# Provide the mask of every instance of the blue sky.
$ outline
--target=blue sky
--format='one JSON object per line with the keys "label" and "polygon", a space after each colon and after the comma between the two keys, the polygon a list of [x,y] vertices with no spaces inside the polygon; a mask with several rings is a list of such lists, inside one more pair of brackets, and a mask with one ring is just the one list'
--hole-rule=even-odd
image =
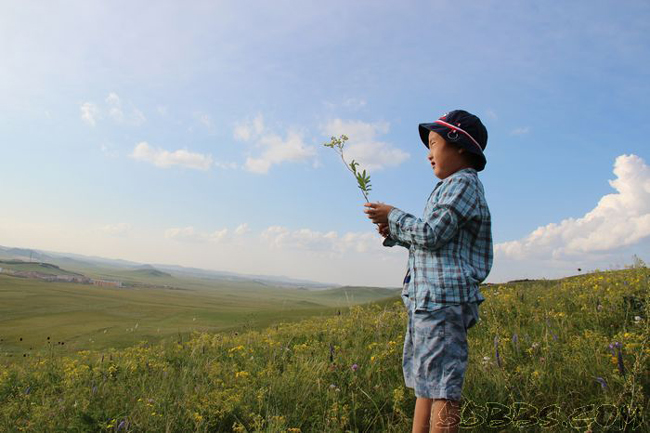
{"label": "blue sky", "polygon": [[4,184],[0,225],[0,244],[249,273],[284,275],[338,283],[399,286],[406,268],[407,250],[387,249],[362,211],[363,198],[334,152],[320,145],[336,132],[350,135],[349,153],[368,167],[374,188],[370,196],[421,217],[425,201],[437,181],[426,159],[426,149],[418,139],[417,125],[458,107],[479,115],[488,128],[487,167],[481,175],[493,219],[495,265],[488,281],[569,275],[581,269],[610,268],[631,262],[632,253],[650,259],[650,217],[649,132],[650,5],[646,2],[544,2],[325,2],[85,2],[14,2],[0,6],[0,149]]}

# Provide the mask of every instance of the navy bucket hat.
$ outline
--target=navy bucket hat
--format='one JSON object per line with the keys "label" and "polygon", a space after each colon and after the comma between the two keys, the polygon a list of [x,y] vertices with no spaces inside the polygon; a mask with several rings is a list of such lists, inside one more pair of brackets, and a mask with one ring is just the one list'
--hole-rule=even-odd
{"label": "navy bucket hat", "polygon": [[464,110],[454,110],[447,113],[432,123],[423,123],[419,124],[419,133],[422,141],[427,148],[429,147],[429,131],[433,131],[439,134],[448,142],[460,147],[477,156],[477,171],[482,171],[487,163],[484,153],[487,143],[488,136],[486,128],[478,117]]}

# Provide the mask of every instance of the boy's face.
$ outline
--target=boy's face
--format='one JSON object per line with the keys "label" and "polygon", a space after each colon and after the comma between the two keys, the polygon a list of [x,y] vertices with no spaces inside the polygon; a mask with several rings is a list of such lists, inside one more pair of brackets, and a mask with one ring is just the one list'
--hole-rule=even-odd
{"label": "boy's face", "polygon": [[440,179],[444,179],[459,170],[470,166],[461,153],[463,150],[450,144],[440,135],[433,131],[429,131],[429,150],[428,159],[434,169],[434,174]]}

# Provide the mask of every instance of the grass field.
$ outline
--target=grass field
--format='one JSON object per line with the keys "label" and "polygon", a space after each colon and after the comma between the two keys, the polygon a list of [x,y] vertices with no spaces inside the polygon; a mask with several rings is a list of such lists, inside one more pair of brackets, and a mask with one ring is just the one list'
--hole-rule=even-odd
{"label": "grass field", "polygon": [[[321,316],[263,327],[216,332],[210,330],[162,339],[158,344],[145,341],[130,347],[83,351],[59,357],[44,348],[27,357],[5,359],[0,375],[0,431],[69,431],[138,432],[144,431],[327,432],[410,432],[415,397],[404,385],[401,367],[406,315],[401,299],[394,297],[363,306],[343,307],[340,315]],[[481,306],[479,322],[469,331],[469,362],[463,390],[461,426],[469,431],[528,432],[587,432],[650,431],[650,270],[642,267],[620,271],[599,272],[555,281],[529,281],[482,287],[486,300]],[[110,301],[126,310],[102,314],[123,314],[123,328],[160,308],[174,309],[188,301],[184,292],[160,295],[164,301],[155,306],[126,292],[111,291],[104,293],[92,291],[84,299],[88,306]],[[51,293],[50,303],[60,296],[74,302],[76,288],[61,286]],[[10,293],[17,307],[22,293],[42,293],[43,286],[31,289],[19,285]],[[235,298],[230,306],[220,294],[224,309],[234,314],[241,305]],[[48,324],[47,304],[41,304],[40,327]],[[128,296],[135,306],[129,309],[121,296]],[[288,309],[282,320],[296,318]],[[69,323],[78,332],[85,326]],[[295,305],[307,299],[292,298]],[[332,293],[331,303],[341,294]],[[65,302],[56,305],[63,311]]]}
{"label": "grass field", "polygon": [[51,282],[0,275],[0,360],[25,355],[29,356],[52,344],[57,353],[72,353],[77,350],[96,350],[126,347],[143,340],[154,342],[171,335],[186,334],[193,331],[219,331],[227,329],[264,327],[279,320],[286,321],[297,320],[316,315],[331,315],[344,307],[396,295],[396,290],[377,288],[339,288],[322,291],[286,289],[251,283],[234,282],[228,283],[198,279],[150,276],[147,271],[98,271],[93,276],[97,278],[120,279],[136,285],[128,288],[101,287],[69,283]]}

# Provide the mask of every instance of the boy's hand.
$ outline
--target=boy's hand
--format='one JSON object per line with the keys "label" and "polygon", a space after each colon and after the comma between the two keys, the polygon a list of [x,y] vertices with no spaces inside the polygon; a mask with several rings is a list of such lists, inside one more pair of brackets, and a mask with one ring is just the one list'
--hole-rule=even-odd
{"label": "boy's hand", "polygon": [[386,238],[390,235],[388,223],[379,223],[378,226],[378,230],[379,234],[383,237]]}
{"label": "boy's hand", "polygon": [[393,209],[393,206],[387,205],[380,202],[376,203],[366,203],[363,205],[367,208],[364,211],[372,221],[374,224],[388,223],[387,217],[389,212]]}

